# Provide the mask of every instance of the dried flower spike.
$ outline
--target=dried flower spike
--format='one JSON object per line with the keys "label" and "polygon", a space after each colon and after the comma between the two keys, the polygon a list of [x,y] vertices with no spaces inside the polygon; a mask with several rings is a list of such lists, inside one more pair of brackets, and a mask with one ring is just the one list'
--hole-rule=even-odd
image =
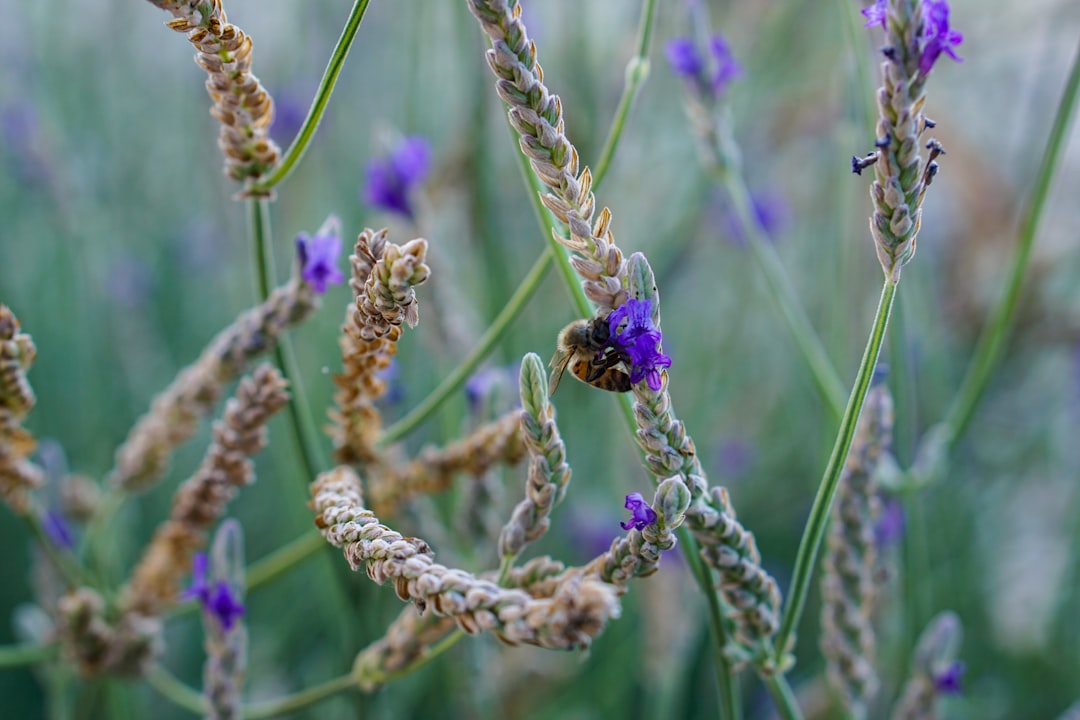
{"label": "dried flower spike", "polygon": [[253,183],[265,175],[278,161],[280,150],[268,134],[274,115],[273,100],[251,71],[252,41],[242,30],[228,22],[220,0],[149,0],[156,6],[171,13],[176,18],[165,24],[171,29],[184,33],[197,50],[196,61],[208,74],[206,87],[212,101],[211,115],[221,123],[218,146],[225,156],[225,174],[235,180],[245,183],[247,194],[254,194]]}
{"label": "dried flower spike", "polygon": [[43,486],[46,479],[43,470],[27,458],[37,445],[31,434],[21,427],[21,420],[32,408],[36,401],[33,390],[26,378],[26,373],[36,357],[36,350],[30,335],[20,332],[20,322],[9,308],[0,303],[0,494],[16,513],[25,514],[30,510],[30,491]]}

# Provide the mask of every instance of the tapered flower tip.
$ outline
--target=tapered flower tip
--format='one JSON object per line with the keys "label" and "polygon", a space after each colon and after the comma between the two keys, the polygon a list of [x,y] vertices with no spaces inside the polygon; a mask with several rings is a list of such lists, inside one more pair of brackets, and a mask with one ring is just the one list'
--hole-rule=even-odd
{"label": "tapered flower tip", "polygon": [[657,521],[658,515],[646,501],[640,493],[635,492],[626,496],[624,507],[632,512],[629,520],[625,522],[621,522],[620,525],[624,530],[636,529],[641,530]]}
{"label": "tapered flower tip", "polygon": [[334,219],[327,222],[313,238],[301,232],[296,239],[297,252],[301,270],[301,278],[310,285],[319,294],[325,293],[329,285],[343,283],[344,275],[337,265],[342,245],[337,223]]}
{"label": "tapered flower tip", "polygon": [[370,205],[414,219],[415,213],[410,197],[413,190],[420,185],[427,176],[430,168],[430,149],[426,140],[418,135],[403,139],[392,151],[389,156],[372,160],[366,167],[366,182],[363,193],[364,200]]}

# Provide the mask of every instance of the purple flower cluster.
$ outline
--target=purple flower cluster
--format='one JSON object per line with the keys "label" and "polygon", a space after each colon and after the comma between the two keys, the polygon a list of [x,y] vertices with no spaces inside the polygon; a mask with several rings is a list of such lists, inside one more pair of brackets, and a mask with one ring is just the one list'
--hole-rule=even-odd
{"label": "purple flower cluster", "polygon": [[364,200],[369,204],[404,216],[410,219],[415,218],[414,209],[409,197],[412,190],[426,178],[430,168],[430,150],[427,143],[422,137],[406,137],[396,146],[388,157],[372,160],[368,165],[366,171],[367,181],[364,191]]}
{"label": "purple flower cluster", "polygon": [[296,239],[297,251],[300,262],[302,279],[311,285],[317,293],[325,293],[329,284],[339,284],[344,281],[344,275],[337,266],[342,244],[341,238],[336,233],[316,234],[313,238],[304,233],[300,233]]}
{"label": "purple flower cluster", "polygon": [[656,522],[658,518],[657,514],[645,500],[641,493],[634,492],[626,496],[624,507],[632,512],[629,520],[625,522],[621,522],[620,525],[624,530],[629,530],[633,528],[639,531]]}
{"label": "purple flower cluster", "polygon": [[[963,62],[962,58],[957,55],[953,48],[959,46],[963,40],[962,34],[950,28],[949,21],[950,8],[947,0],[925,0],[923,4],[923,21],[922,50],[919,60],[919,72],[924,75],[928,74],[942,53],[947,55],[956,62]],[[864,27],[887,26],[887,0],[877,0],[874,4],[860,11],[868,19]]]}
{"label": "purple flower cluster", "polygon": [[609,315],[610,344],[628,360],[631,383],[635,384],[645,380],[650,390],[656,392],[662,388],[662,380],[660,369],[671,367],[671,359],[657,349],[663,339],[660,331],[651,319],[652,300],[629,299]]}
{"label": "purple flower cluster", "polygon": [[687,37],[673,39],[666,45],[665,54],[673,71],[693,85],[701,94],[715,98],[720,97],[732,80],[741,74],[742,68],[734,58],[725,39],[719,35],[714,35],[708,41],[708,52],[712,59],[711,68],[707,66],[708,58],[702,55],[692,39]]}
{"label": "purple flower cluster", "polygon": [[183,593],[183,597],[196,599],[206,613],[215,618],[225,632],[229,631],[244,612],[244,606],[234,595],[227,581],[219,580],[210,585],[207,577],[208,559],[206,553],[197,553],[193,558],[192,585]]}

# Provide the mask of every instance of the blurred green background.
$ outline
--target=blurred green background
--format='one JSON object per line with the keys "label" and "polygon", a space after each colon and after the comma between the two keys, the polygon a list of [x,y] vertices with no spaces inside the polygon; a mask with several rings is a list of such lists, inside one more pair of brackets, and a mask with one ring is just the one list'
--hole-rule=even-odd
{"label": "blurred green background", "polygon": [[[14,310],[40,351],[30,377],[40,399],[27,424],[39,438],[60,442],[70,468],[100,478],[111,466],[113,451],[153,396],[255,297],[245,207],[224,175],[201,72],[184,37],[162,26],[168,15],[138,0],[0,1],[0,300]],[[905,675],[906,651],[932,614],[953,608],[965,623],[966,692],[945,705],[947,718],[1053,718],[1080,696],[1080,252],[1080,134],[1075,129],[1049,201],[1010,348],[944,481],[904,500],[908,534],[886,557],[893,569],[881,615],[880,668],[889,698]],[[545,246],[514,159],[516,149],[482,55],[486,42],[462,2],[372,2],[315,141],[298,171],[279,190],[272,212],[279,276],[284,279],[296,233],[315,230],[330,212],[341,216],[348,243],[363,226],[391,227],[391,241],[428,237],[433,279],[419,291],[421,324],[403,338],[398,358],[401,399],[383,409],[390,421],[421,400],[468,351]],[[724,194],[707,180],[683,111],[684,90],[663,61],[663,43],[691,29],[682,2],[660,3],[649,76],[597,201],[612,208],[614,237],[626,253],[645,251],[659,279],[675,409],[692,434],[712,482],[728,486],[741,521],[755,533],[767,568],[786,586],[802,527],[836,431],[730,219]],[[927,109],[948,152],[926,202],[917,256],[906,269],[887,349],[898,410],[894,451],[905,467],[922,432],[941,419],[1003,281],[1020,216],[1080,31],[1080,5],[1071,0],[1008,3],[956,0],[951,23],[965,34],[960,65],[942,59],[930,82]],[[881,278],[867,230],[869,180],[850,174],[849,158],[871,147],[861,66],[876,85],[878,33],[862,33],[853,47],[844,13],[858,14],[857,2],[710,2],[715,29],[726,34],[745,72],[728,93],[750,188],[782,210],[772,239],[836,367],[851,382],[872,316]],[[470,639],[422,671],[367,698],[337,698],[294,717],[715,717],[717,707],[700,598],[681,561],[672,554],[656,577],[632,584],[622,615],[583,656],[501,646],[490,636]],[[249,596],[249,699],[271,699],[339,675],[402,607],[392,591],[348,573],[339,555],[328,550]],[[569,136],[588,165],[600,154],[633,48],[639,2],[533,0],[524,13],[550,88],[562,97]],[[615,536],[625,493],[650,487],[612,396],[565,381],[555,401],[575,478],[548,536],[533,551],[580,563]],[[284,147],[299,126],[348,11],[349,3],[227,0],[226,12],[255,42],[254,70],[278,103],[275,136]],[[244,526],[248,558],[256,560],[312,527],[303,477],[285,420],[278,418],[258,465],[258,480],[230,506]],[[364,163],[385,153],[402,133],[427,137],[436,163],[423,191],[416,227],[362,204]],[[293,333],[314,415],[322,422],[340,363],[336,340],[349,290],[337,285],[313,320]],[[165,512],[173,490],[196,466],[210,434],[206,426],[175,458],[168,480],[130,502],[113,531],[118,582]],[[512,365],[527,351],[550,357],[557,331],[576,316],[559,278],[551,274],[488,364]],[[493,561],[493,542],[455,525],[468,480],[453,493],[394,523],[427,536],[434,517],[448,526],[432,542],[440,561],[479,570]],[[31,540],[7,508],[0,510],[0,644],[14,643],[14,609],[33,600]],[[66,685],[86,717],[190,717],[144,685],[112,681]],[[165,666],[194,687],[201,681],[201,626],[191,615],[168,622]],[[46,674],[0,670],[0,694],[8,717],[43,717]],[[802,627],[793,682],[806,699],[821,692],[815,592]],[[406,441],[408,450],[456,438],[472,423],[463,393]],[[520,467],[499,475],[505,509],[521,497],[524,473]],[[745,678],[749,717],[767,717],[769,702],[756,679]]]}

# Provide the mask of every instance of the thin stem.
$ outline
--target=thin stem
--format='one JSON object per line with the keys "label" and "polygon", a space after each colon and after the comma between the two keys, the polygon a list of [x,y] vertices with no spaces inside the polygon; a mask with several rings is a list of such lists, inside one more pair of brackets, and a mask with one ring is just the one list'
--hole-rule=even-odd
{"label": "thin stem", "polygon": [[69,587],[76,587],[87,584],[87,575],[83,568],[78,564],[70,553],[57,547],[42,526],[39,511],[32,510],[23,516],[28,528],[47,557],[56,570],[60,573]]}
{"label": "thin stem", "polygon": [[636,53],[627,63],[625,74],[624,89],[621,97],[600,157],[593,169],[593,188],[594,192],[606,175],[614,156],[632,106],[644,81],[648,77],[650,65],[648,58],[655,12],[656,0],[644,0],[639,22]]}
{"label": "thin stem", "polygon": [[799,545],[789,595],[785,606],[780,630],[775,640],[775,653],[778,662],[788,650],[803,611],[814,572],[817,555],[826,530],[830,510],[837,488],[839,480],[854,434],[865,396],[869,388],[887,326],[897,286],[886,278],[874,321],[831,455],[828,462]]}
{"label": "thin stem", "polygon": [[311,530],[292,541],[251,565],[246,574],[247,589],[252,589],[268,583],[284,574],[295,565],[324,548],[329,547],[321,534],[316,530]]}
{"label": "thin stem", "polygon": [[[308,481],[314,479],[320,467],[324,466],[318,444],[314,422],[310,415],[310,408],[290,336],[285,332],[274,347],[275,360],[289,384],[290,394],[288,405],[289,425]],[[268,200],[261,198],[251,198],[249,204],[256,280],[260,302],[266,302],[276,278],[276,269],[273,255],[271,226]]]}
{"label": "thin stem", "polygon": [[699,586],[705,594],[708,606],[709,631],[713,647],[714,670],[720,702],[720,717],[726,720],[739,720],[742,716],[738,685],[734,681],[734,673],[731,662],[723,651],[729,642],[728,631],[719,597],[714,588],[711,571],[700,554],[698,545],[695,539],[685,526],[681,526],[677,531],[680,550],[692,571]]}
{"label": "thin stem", "polygon": [[281,161],[270,175],[262,181],[253,185],[254,191],[265,191],[277,185],[290,175],[306,151],[322,118],[339,75],[366,10],[370,0],[356,0],[341,35],[333,52],[308,113],[299,131]]}
{"label": "thin stem", "polygon": [[11,668],[35,664],[51,659],[57,655],[60,646],[56,643],[42,644],[27,643],[18,645],[6,646],[0,646],[0,668]]}
{"label": "thin stem", "polygon": [[265,718],[278,717],[314,704],[346,691],[357,689],[354,679],[350,673],[338,677],[316,686],[277,700],[269,701],[247,707],[242,710],[242,717],[249,720]]}
{"label": "thin stem", "polygon": [[1036,176],[1033,191],[1021,222],[1018,244],[1004,293],[980,337],[964,378],[944,422],[948,447],[954,446],[966,429],[985,390],[992,372],[1000,361],[1014,317],[1035,237],[1049,193],[1052,178],[1062,155],[1072,116],[1075,110],[1080,86],[1080,47],[1078,47]]}
{"label": "thin stem", "polygon": [[208,708],[203,695],[185,684],[161,666],[156,666],[148,673],[146,677],[150,685],[162,695],[175,704],[190,711],[196,715],[203,716],[207,713]]}
{"label": "thin stem", "polygon": [[460,627],[429,648],[428,652],[411,663],[391,673],[388,673],[377,679],[380,685],[388,683],[410,674],[425,666],[448,650],[467,635]]}
{"label": "thin stem", "polygon": [[420,403],[404,417],[386,429],[378,442],[384,445],[401,439],[432,415],[445,401],[460,389],[480,364],[490,353],[538,288],[550,267],[552,253],[549,249],[540,255],[518,287],[468,356]]}
{"label": "thin stem", "polygon": [[[728,161],[714,163],[711,170],[728,195],[753,257],[763,275],[770,300],[783,317],[791,334],[810,369],[816,387],[837,422],[842,417],[844,408],[844,387],[802,306],[798,301],[790,280],[777,254],[764,235],[753,210],[751,196],[738,169],[739,163]],[[735,148],[715,148],[717,152],[725,156],[733,156]]]}
{"label": "thin stem", "polygon": [[781,717],[787,720],[802,720],[803,716],[796,697],[784,674],[762,676],[763,681],[771,694]]}

